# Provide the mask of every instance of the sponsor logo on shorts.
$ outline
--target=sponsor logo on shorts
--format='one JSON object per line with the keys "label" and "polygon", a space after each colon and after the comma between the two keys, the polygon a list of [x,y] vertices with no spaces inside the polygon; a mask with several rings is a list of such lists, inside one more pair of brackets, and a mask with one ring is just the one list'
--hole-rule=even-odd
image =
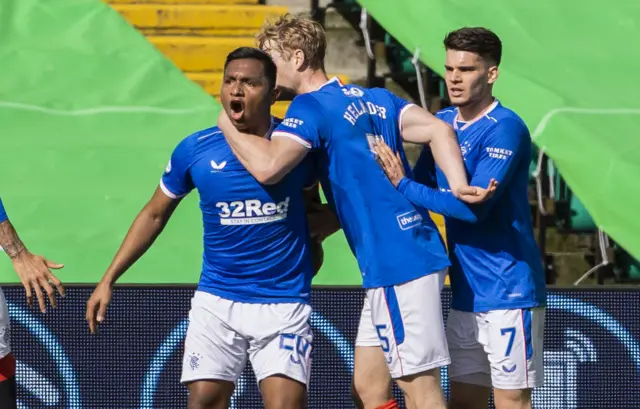
{"label": "sponsor logo on shorts", "polygon": [[216,207],[220,209],[219,215],[221,225],[248,225],[268,223],[286,219],[288,214],[288,210],[290,198],[286,196],[286,199],[278,203],[270,202],[263,203],[262,201],[254,199],[241,201],[225,202],[220,202],[216,203]]}
{"label": "sponsor logo on shorts", "polygon": [[406,230],[422,225],[423,217],[415,210],[410,212],[404,213],[397,216],[397,220],[401,230]]}

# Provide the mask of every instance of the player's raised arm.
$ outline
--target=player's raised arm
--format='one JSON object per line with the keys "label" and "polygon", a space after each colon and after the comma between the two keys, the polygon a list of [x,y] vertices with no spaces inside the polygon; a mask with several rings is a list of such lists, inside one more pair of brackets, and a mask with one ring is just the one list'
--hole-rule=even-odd
{"label": "player's raised arm", "polygon": [[36,295],[40,309],[44,313],[46,309],[45,297],[42,291],[43,288],[51,303],[52,307],[56,307],[55,291],[51,285],[52,284],[57,288],[58,292],[61,296],[65,296],[65,291],[60,281],[49,269],[62,269],[63,264],[54,263],[41,256],[30,253],[21,240],[7,216],[1,200],[0,201],[0,246],[11,259],[13,263],[14,269],[19,277],[22,284],[25,289],[28,305],[32,306],[32,288]]}
{"label": "player's raised arm", "polygon": [[472,193],[474,189],[469,186],[457,137],[453,129],[447,124],[434,116],[426,110],[414,104],[409,104],[403,109],[400,120],[401,132],[404,141],[419,144],[429,145],[433,154],[436,163],[444,173],[451,187],[452,192],[457,196],[467,193]]}
{"label": "player's raised arm", "polygon": [[245,167],[261,184],[274,184],[278,182],[302,160],[306,155],[318,142],[321,123],[315,100],[312,96],[303,94],[298,96],[292,101],[285,118],[272,134],[271,140],[259,135],[254,135],[240,132],[232,124],[224,111],[220,115],[218,124],[234,153]]}

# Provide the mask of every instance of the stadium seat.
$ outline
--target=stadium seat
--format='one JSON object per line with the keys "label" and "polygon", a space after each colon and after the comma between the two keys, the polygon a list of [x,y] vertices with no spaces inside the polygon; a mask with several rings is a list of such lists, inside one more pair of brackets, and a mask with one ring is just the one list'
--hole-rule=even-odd
{"label": "stadium seat", "polygon": [[[108,0],[112,7],[140,32],[192,80],[200,85],[206,92],[218,98],[226,55],[238,47],[255,45],[254,37],[264,22],[287,12],[287,7],[259,5],[259,0],[191,0],[187,2],[179,0]],[[282,101],[274,106],[273,115],[283,117],[290,102]],[[349,78],[343,75],[335,74],[345,83],[349,83]]]}

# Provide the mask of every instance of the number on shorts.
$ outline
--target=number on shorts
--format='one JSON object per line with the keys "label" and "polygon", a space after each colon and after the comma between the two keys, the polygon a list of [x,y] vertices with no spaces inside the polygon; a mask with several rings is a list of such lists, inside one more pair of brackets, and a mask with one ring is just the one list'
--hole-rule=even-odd
{"label": "number on shorts", "polygon": [[503,336],[508,334],[509,335],[509,339],[508,344],[506,350],[505,357],[509,357],[511,353],[516,332],[516,328],[514,327],[507,327],[509,328],[505,328],[501,329],[501,335]]}
{"label": "number on shorts", "polygon": [[390,349],[389,339],[385,336],[383,335],[381,331],[385,330],[387,326],[383,324],[375,326],[378,337],[381,342],[381,347],[383,352],[387,353]]}

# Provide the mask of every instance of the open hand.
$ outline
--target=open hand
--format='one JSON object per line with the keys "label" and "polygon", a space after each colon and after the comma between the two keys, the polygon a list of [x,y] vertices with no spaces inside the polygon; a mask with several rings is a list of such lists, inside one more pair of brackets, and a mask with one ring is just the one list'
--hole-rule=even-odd
{"label": "open hand", "polygon": [[32,290],[35,292],[41,312],[46,313],[46,303],[42,288],[45,291],[53,308],[56,308],[56,296],[55,291],[52,286],[56,287],[60,296],[65,296],[65,290],[60,281],[49,269],[61,269],[65,265],[52,262],[41,256],[32,254],[25,249],[19,256],[13,259],[13,266],[26,292],[27,304],[31,307],[33,302]]}
{"label": "open hand", "polygon": [[495,193],[497,189],[498,183],[495,179],[491,179],[487,187],[488,188],[483,188],[475,186],[467,186],[459,188],[454,191],[454,195],[460,200],[465,202],[471,204],[481,203],[491,198]]}
{"label": "open hand", "polygon": [[374,146],[375,151],[378,155],[378,162],[393,185],[396,188],[405,175],[405,171],[399,153],[394,153],[388,145],[381,139],[377,139]]}

